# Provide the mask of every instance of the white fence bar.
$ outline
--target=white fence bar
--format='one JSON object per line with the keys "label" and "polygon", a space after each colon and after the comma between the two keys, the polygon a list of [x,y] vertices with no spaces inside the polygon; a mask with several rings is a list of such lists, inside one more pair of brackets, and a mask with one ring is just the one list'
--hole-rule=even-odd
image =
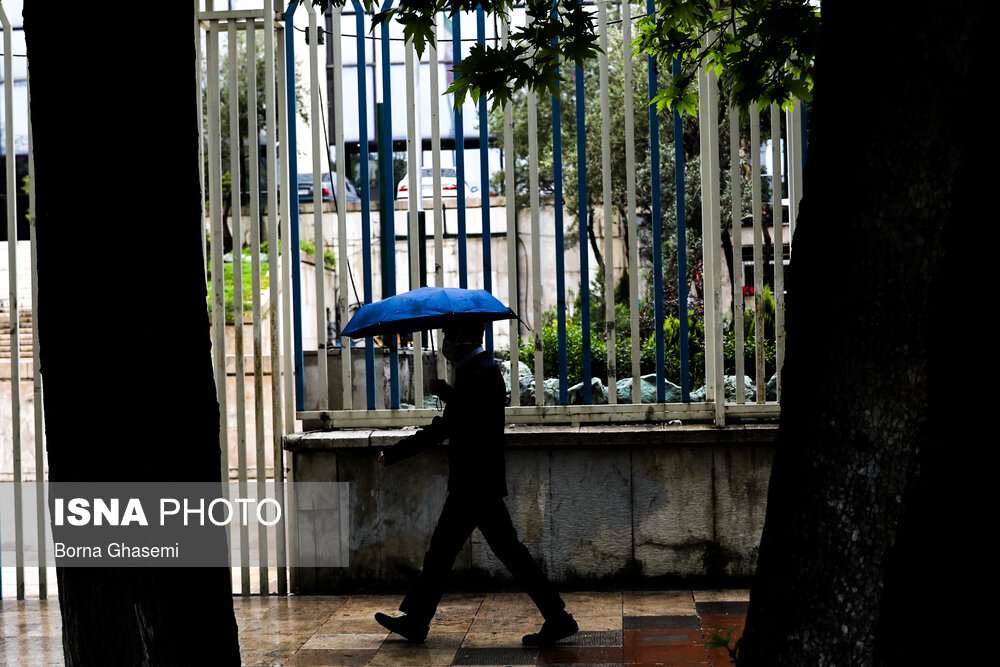
{"label": "white fence bar", "polygon": [[[323,220],[322,175],[324,171],[322,159],[328,151],[328,142],[323,136],[321,100],[321,86],[318,61],[319,35],[316,10],[311,2],[304,2],[308,17],[310,96],[311,103],[310,122],[312,141],[312,157],[314,248],[316,304],[317,348],[317,366],[319,387],[323,389],[317,392],[320,409],[328,408],[328,386],[327,337],[325,295],[325,273]],[[290,182],[288,187],[297,187],[297,181],[295,185]]]}
{"label": "white fence bar", "polygon": [[[720,211],[720,199],[718,125],[718,89],[715,73],[703,67],[699,74],[701,139],[702,207],[705,289],[704,315],[706,386],[707,401],[714,401],[716,412],[715,419],[718,426],[725,426],[725,399],[723,378],[724,366],[723,351],[721,281],[722,261]],[[706,43],[712,40],[712,35],[706,35]]]}
{"label": "white fence bar", "polygon": [[802,103],[796,102],[786,114],[786,151],[788,166],[789,218],[790,230],[790,237],[794,236],[795,226],[798,213],[798,208],[802,195],[802,173],[803,169],[802,156]]}
{"label": "white fence bar", "polygon": [[764,343],[763,282],[764,265],[763,260],[763,205],[761,189],[760,138],[760,112],[757,104],[752,104],[749,111],[751,142],[751,165],[753,222],[754,294],[755,349],[757,392],[757,403],[764,403],[766,399],[766,380],[762,381],[765,371]]}
{"label": "white fence bar", "polygon": [[[283,353],[284,397],[286,431],[291,432],[296,428],[293,336],[292,331],[292,256],[293,244],[298,242],[291,237],[290,222],[291,215],[290,206],[291,197],[286,196],[279,199],[281,228],[281,238],[287,240],[281,244],[281,267],[282,301],[281,305]],[[289,143],[288,122],[295,122],[295,108],[289,109],[289,104],[294,105],[296,100],[288,100],[286,80],[286,54],[284,34],[278,42],[280,46],[275,50],[277,61],[276,65],[277,79],[279,145],[287,147]],[[279,157],[279,181],[288,184],[292,182],[290,170],[288,150],[283,149]],[[278,462],[275,458],[276,478]]]}
{"label": "white fence bar", "polygon": [[[419,138],[417,134],[416,112],[415,67],[415,48],[409,40],[405,45],[405,73],[406,77],[405,100],[407,123],[407,134],[409,189],[408,193],[410,282],[413,289],[420,287],[423,281],[420,270],[420,261],[422,237],[420,233],[419,215],[422,202],[422,170],[417,156]],[[423,380],[423,341],[421,332],[414,332],[412,341],[413,361],[413,392],[415,408],[422,408],[424,403]]]}
{"label": "white fence bar", "polygon": [[544,378],[542,336],[541,237],[539,180],[538,163],[538,146],[537,95],[530,89],[527,95],[527,117],[529,152],[529,197],[531,217],[532,289],[533,317],[533,327],[532,336],[534,344],[535,401],[537,406],[544,405]]}
{"label": "white fence bar", "polygon": [[606,4],[598,1],[599,31],[599,44],[600,48],[599,61],[601,124],[602,188],[602,201],[604,244],[604,272],[605,334],[607,343],[607,371],[608,401],[612,405],[617,403],[616,313],[614,299],[614,259],[612,202],[612,177],[610,139],[610,130],[611,116],[610,110],[608,44],[607,36],[608,24]]}
{"label": "white fence bar", "polygon": [[[441,144],[438,101],[440,97],[438,56],[436,46],[429,46],[430,75],[430,108],[433,194],[432,201],[434,228],[434,255],[435,259],[434,284],[439,287],[444,286],[444,247],[443,243],[444,225],[443,204],[441,194]],[[446,379],[446,361],[440,351],[443,343],[443,330],[437,330],[431,337],[437,341],[436,368],[436,376],[440,379]],[[435,22],[435,45],[438,35],[437,21]],[[421,199],[422,197],[422,179],[421,181]]]}
{"label": "white fence bar", "polygon": [[[508,288],[508,304],[521,316],[518,297],[517,245],[516,213],[514,204],[516,200],[515,185],[515,162],[513,132],[513,104],[509,100],[503,111],[504,116],[503,123],[504,189],[507,232]],[[509,321],[509,348],[511,384],[510,405],[516,407],[520,405],[520,371],[519,367],[520,337],[520,321]],[[501,26],[501,43],[505,48],[509,41],[509,31],[510,27],[508,17],[503,17],[500,22]],[[483,192],[484,202],[487,194]]]}
{"label": "white fence bar", "polygon": [[[275,80],[274,76],[266,76],[264,81],[265,97],[266,173],[267,193],[267,230],[269,277],[269,301],[271,398],[273,474],[275,478],[283,474],[282,457],[282,438],[284,431],[281,394],[282,378],[280,363],[280,262],[278,227],[277,158],[277,136],[275,129],[277,122]],[[263,24],[265,73],[275,72],[275,32],[272,19],[266,18]],[[258,498],[263,497],[267,481],[266,458],[258,459]],[[278,592],[282,595],[287,594],[287,585],[284,569],[278,568]],[[269,592],[269,581],[268,568],[264,566],[261,576],[261,593]],[[273,17],[273,0],[265,0],[265,17]],[[284,538],[280,533],[276,543],[279,553],[284,550]],[[266,543],[261,563],[266,564]],[[283,499],[283,494],[275,495]]]}
{"label": "white fence bar", "polygon": [[622,3],[624,90],[627,199],[628,221],[628,262],[630,297],[631,342],[632,364],[632,403],[641,403],[639,319],[639,285],[640,275],[638,253],[638,232],[636,216],[636,190],[633,87],[632,60],[632,43],[630,3]]}
{"label": "white fence bar", "polygon": [[209,207],[211,227],[211,253],[213,353],[217,396],[220,406],[220,445],[221,449],[220,474],[224,486],[228,486],[229,474],[228,445],[228,426],[226,399],[225,319],[223,257],[223,228],[222,179],[220,86],[217,74],[219,70],[219,25],[215,22],[210,22],[206,39],[207,79],[207,88],[209,196]]}
{"label": "white fence bar", "polygon": [[[784,356],[784,337],[777,332],[784,332],[784,276],[783,225],[781,147],[781,114],[777,104],[771,104],[772,167],[773,218],[774,228],[773,240],[774,284],[773,294],[775,303],[776,386],[778,399],[780,402],[781,372]],[[758,383],[766,382],[766,378],[758,378]],[[788,144],[786,140],[786,152]]]}
{"label": "white fence bar", "polygon": [[[740,137],[739,109],[732,107],[730,111],[730,172],[731,204],[731,231],[733,263],[733,316],[734,338],[734,357],[736,386],[741,387],[745,376],[744,359],[744,324],[745,308],[743,264],[742,223],[742,190],[741,186]],[[735,395],[735,402],[742,405],[745,401],[745,391],[736,390]]]}
{"label": "white fence bar", "polygon": [[7,233],[9,288],[9,305],[11,389],[11,417],[13,480],[14,486],[14,515],[16,582],[16,597],[20,600],[25,598],[22,496],[22,481],[20,401],[20,324],[17,283],[17,252],[16,169],[13,117],[14,98],[13,91],[14,80],[12,26],[2,6],[0,6],[0,23],[3,29],[4,63],[5,133],[4,139],[7,159],[5,164]]}
{"label": "white fence bar", "polygon": [[[46,465],[43,408],[43,387],[40,363],[38,317],[38,292],[37,269],[35,182],[34,173],[32,125],[29,114],[28,127],[29,212],[31,259],[32,328],[34,421],[35,487],[36,507],[46,507]],[[47,529],[44,512],[36,512],[36,535],[38,547],[38,599],[47,599],[47,574],[45,537]],[[29,109],[30,107],[30,83],[29,85]]]}
{"label": "white fence bar", "polygon": [[[264,497],[266,492],[265,425],[264,421],[263,336],[262,305],[261,226],[263,222],[260,209],[259,148],[259,132],[257,114],[257,79],[256,74],[257,50],[256,25],[254,19],[246,21],[247,45],[247,62],[248,136],[255,153],[255,159],[249,159],[250,183],[251,243],[251,267],[253,338],[255,444],[255,463],[256,491],[258,499]],[[267,527],[258,523],[258,586],[262,595],[268,593]],[[245,549],[249,556],[249,548]]]}
{"label": "white fence bar", "polygon": [[[237,20],[231,17],[227,22],[228,45],[230,142],[230,188],[232,219],[232,235],[233,295],[235,363],[237,450],[237,473],[239,497],[246,497],[247,490],[245,388],[244,347],[243,342],[243,282],[242,227],[241,164],[239,124],[239,62]],[[247,547],[249,540],[248,526],[240,525],[241,590],[244,595],[250,595],[249,553]],[[218,269],[222,272],[224,268],[220,265]]]}
{"label": "white fence bar", "polygon": [[[346,148],[343,125],[344,121],[343,100],[342,95],[334,95],[332,99],[333,105],[333,120],[337,161],[336,203],[338,219],[338,233],[339,291],[340,299],[338,304],[342,329],[350,319],[350,289],[351,275],[348,257],[346,195]],[[343,61],[341,31],[342,7],[333,7],[332,12],[332,24],[335,28],[330,36],[332,42],[334,89],[339,91],[343,89]],[[342,404],[345,409],[353,409],[353,369],[350,337],[341,337],[341,366]]]}

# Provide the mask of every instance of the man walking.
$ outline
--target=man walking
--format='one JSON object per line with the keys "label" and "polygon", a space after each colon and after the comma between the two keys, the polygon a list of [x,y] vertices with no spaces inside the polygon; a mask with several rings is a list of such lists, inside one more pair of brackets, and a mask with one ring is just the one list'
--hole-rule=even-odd
{"label": "man walking", "polygon": [[545,620],[540,631],[523,637],[523,644],[538,646],[550,644],[578,632],[578,624],[566,610],[563,600],[519,539],[503,499],[507,494],[504,448],[504,411],[506,392],[502,377],[492,357],[482,348],[483,322],[475,321],[444,328],[443,355],[456,365],[454,387],[441,380],[433,380],[431,389],[447,404],[443,415],[434,418],[431,424],[379,453],[379,462],[388,467],[448,438],[448,494],[423,563],[423,569],[400,606],[401,616],[374,615],[381,625],[413,642],[423,642],[457,555],[474,528],[478,527],[492,550],[534,602]]}

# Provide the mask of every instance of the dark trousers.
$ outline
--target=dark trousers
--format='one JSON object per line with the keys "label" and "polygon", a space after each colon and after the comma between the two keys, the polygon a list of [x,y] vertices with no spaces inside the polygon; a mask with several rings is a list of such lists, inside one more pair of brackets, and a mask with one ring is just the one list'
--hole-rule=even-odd
{"label": "dark trousers", "polygon": [[415,617],[428,620],[432,618],[439,603],[457,555],[475,527],[479,528],[492,551],[513,575],[518,586],[527,592],[543,616],[548,620],[566,607],[559,594],[519,539],[502,496],[490,499],[464,497],[454,494],[448,495],[423,562],[423,568],[414,585],[400,605],[400,610]]}

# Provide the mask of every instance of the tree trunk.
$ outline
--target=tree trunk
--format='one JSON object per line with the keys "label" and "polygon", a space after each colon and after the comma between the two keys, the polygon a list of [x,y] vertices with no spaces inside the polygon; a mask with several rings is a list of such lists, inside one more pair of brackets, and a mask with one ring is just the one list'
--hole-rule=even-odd
{"label": "tree trunk", "polygon": [[958,664],[955,646],[973,644],[946,641],[938,635],[966,576],[973,576],[962,519],[979,509],[965,497],[978,486],[972,478],[975,465],[960,454],[970,444],[966,415],[955,409],[957,395],[977,396],[962,381],[976,369],[961,356],[969,346],[958,332],[952,338],[941,324],[966,321],[957,296],[967,295],[967,267],[975,268],[976,238],[960,230],[973,227],[986,171],[977,169],[980,136],[968,117],[986,57],[984,4],[964,0],[944,6],[939,3],[825,4],[815,101],[809,112],[810,140],[804,198],[797,226],[787,300],[788,342],[784,367],[780,440],[773,467],[767,513],[739,665],[835,665]]}
{"label": "tree trunk", "polygon": [[[49,470],[51,481],[215,481],[220,477],[219,410],[215,395],[202,264],[197,153],[198,143],[192,6],[140,3],[107,7],[98,20],[83,23],[63,13],[54,15],[50,3],[27,2],[23,18],[29,58],[35,169],[38,269],[38,320]],[[67,665],[109,665],[240,664],[229,569],[158,569],[62,568],[57,572],[65,657]]]}

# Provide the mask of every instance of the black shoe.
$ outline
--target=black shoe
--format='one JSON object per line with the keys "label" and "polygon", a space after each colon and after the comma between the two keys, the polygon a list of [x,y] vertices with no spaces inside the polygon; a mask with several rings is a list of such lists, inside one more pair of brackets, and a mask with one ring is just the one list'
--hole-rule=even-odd
{"label": "black shoe", "polygon": [[545,621],[539,632],[526,635],[522,638],[523,644],[529,646],[546,646],[579,632],[579,627],[572,615],[564,611],[558,616]]}
{"label": "black shoe", "polygon": [[428,633],[429,623],[421,622],[412,617],[405,614],[397,617],[392,617],[382,613],[377,613],[373,616],[377,622],[390,631],[400,635],[412,643],[421,643],[425,640]]}

